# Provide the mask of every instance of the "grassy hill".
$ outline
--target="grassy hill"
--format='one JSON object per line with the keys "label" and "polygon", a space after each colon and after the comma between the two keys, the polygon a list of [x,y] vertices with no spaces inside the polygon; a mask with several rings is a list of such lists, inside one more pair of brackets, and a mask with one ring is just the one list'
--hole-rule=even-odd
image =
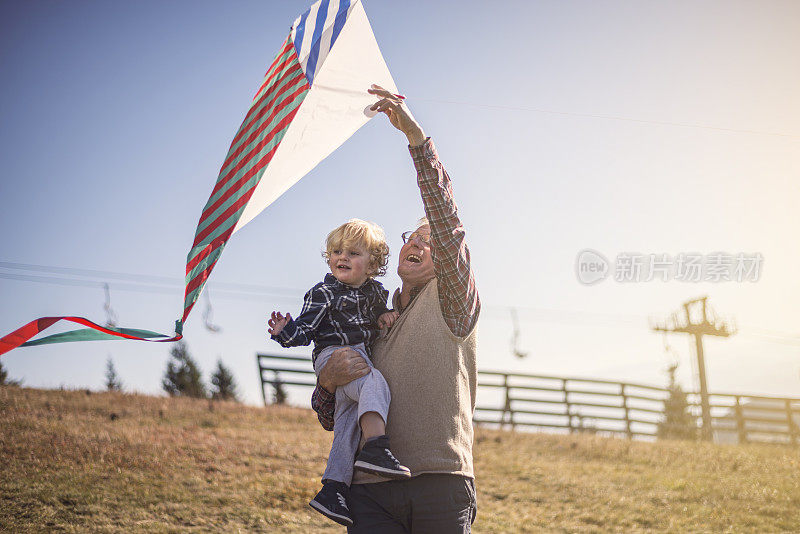
{"label": "grassy hill", "polygon": [[[0,386],[0,530],[15,532],[61,531],[66,532],[344,532],[308,508],[307,503],[317,489],[332,435],[320,429],[311,410],[277,406],[257,408],[228,403],[80,391],[51,391]],[[676,442],[644,443],[612,438],[521,433],[477,429],[475,448],[479,510],[474,532],[800,532],[800,450],[783,446],[725,446]]]}

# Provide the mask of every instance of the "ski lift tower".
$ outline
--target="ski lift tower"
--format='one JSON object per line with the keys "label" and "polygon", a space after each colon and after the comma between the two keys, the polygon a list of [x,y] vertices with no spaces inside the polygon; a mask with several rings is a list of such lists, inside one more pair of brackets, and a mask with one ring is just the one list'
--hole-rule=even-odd
{"label": "ski lift tower", "polygon": [[707,295],[684,303],[682,312],[673,313],[666,321],[659,323],[651,323],[652,330],[668,333],[682,333],[694,336],[696,351],[702,410],[702,431],[703,439],[710,440],[712,436],[712,426],[702,340],[703,336],[708,335],[722,337],[728,337],[736,333],[736,327],[734,323],[719,319],[707,303]]}

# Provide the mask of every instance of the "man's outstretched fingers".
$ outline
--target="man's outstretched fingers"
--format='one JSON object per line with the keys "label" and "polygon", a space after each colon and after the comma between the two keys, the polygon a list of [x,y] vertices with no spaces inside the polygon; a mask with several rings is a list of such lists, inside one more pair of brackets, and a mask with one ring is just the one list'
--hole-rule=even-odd
{"label": "man's outstretched fingers", "polygon": [[375,107],[375,110],[379,112],[385,112],[389,110],[394,110],[397,104],[387,99],[378,102]]}
{"label": "man's outstretched fingers", "polygon": [[393,96],[393,94],[382,87],[376,84],[372,84],[371,88],[368,89],[368,93],[386,97]]}
{"label": "man's outstretched fingers", "polygon": [[404,103],[404,97],[394,94],[375,84],[367,92],[382,98],[377,102],[370,106],[370,110],[380,112],[386,114],[391,124],[406,135],[410,146],[417,146],[423,143],[426,138],[422,129]]}
{"label": "man's outstretched fingers", "polygon": [[389,98],[383,98],[371,106],[370,110],[381,112],[385,111],[389,107],[393,107],[400,103],[399,101],[395,101]]}

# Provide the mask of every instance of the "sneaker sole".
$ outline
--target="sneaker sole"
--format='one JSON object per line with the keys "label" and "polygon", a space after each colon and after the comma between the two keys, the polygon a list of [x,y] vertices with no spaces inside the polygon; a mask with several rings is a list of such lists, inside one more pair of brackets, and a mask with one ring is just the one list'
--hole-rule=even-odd
{"label": "sneaker sole", "polygon": [[354,523],[351,518],[337,514],[329,510],[324,506],[320,504],[316,501],[313,500],[309,502],[310,506],[316,510],[330,519],[344,526],[353,526]]}
{"label": "sneaker sole", "polygon": [[361,471],[362,471],[392,479],[407,479],[411,477],[410,471],[399,471],[385,468],[362,461],[356,461],[353,467]]}

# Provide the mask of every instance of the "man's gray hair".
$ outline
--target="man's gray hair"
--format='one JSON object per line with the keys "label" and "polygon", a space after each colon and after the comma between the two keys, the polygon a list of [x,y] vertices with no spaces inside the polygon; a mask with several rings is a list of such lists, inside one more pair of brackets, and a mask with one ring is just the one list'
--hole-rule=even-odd
{"label": "man's gray hair", "polygon": [[423,226],[430,226],[430,224],[427,217],[423,216],[417,222],[416,228],[419,228]]}

